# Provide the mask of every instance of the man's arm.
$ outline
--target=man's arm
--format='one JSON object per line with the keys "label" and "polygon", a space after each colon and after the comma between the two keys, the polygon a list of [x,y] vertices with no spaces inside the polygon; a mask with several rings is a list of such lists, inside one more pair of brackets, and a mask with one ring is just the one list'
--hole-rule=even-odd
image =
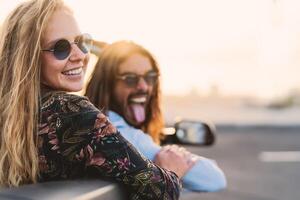
{"label": "man's arm", "polygon": [[[207,192],[211,192],[220,190],[225,188],[227,183],[225,176],[223,172],[213,160],[193,154],[190,154],[194,157],[198,157],[197,161],[185,174],[182,179],[183,183],[183,187],[190,190]],[[154,161],[161,151],[161,147],[155,143],[149,135],[140,130],[130,126],[122,119],[118,118],[110,118],[113,124],[115,124],[123,136],[131,143],[135,146],[138,151],[139,151],[150,160]],[[168,162],[173,162],[171,158]]]}

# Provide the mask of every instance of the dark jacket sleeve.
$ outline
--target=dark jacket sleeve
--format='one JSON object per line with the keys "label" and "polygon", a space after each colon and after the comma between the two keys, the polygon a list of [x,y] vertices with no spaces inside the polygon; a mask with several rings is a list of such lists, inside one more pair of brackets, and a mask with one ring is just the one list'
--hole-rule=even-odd
{"label": "dark jacket sleeve", "polygon": [[[129,193],[131,199],[178,199],[180,190],[180,185],[178,177],[174,173],[161,168],[157,166],[143,156],[125,139],[121,135],[117,130],[108,120],[108,118],[97,109],[85,98],[74,95],[70,95],[64,94],[59,97],[55,96],[53,101],[47,101],[48,103],[42,112],[46,115],[42,121],[46,122],[41,125],[41,130],[48,130],[46,142],[48,147],[48,160],[55,158],[55,154],[59,154],[60,158],[61,167],[69,170],[59,171],[60,176],[71,178],[86,176],[105,178],[116,181],[124,185]],[[45,129],[45,125],[50,127]]]}

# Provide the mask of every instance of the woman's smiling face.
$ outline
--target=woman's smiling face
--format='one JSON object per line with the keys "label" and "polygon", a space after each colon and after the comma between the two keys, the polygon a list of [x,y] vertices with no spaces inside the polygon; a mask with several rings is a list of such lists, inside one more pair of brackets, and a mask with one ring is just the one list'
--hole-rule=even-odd
{"label": "woman's smiling face", "polygon": [[52,52],[48,51],[43,51],[41,57],[42,61],[41,78],[41,82],[46,85],[52,88],[57,90],[61,90],[71,92],[80,91],[83,87],[84,81],[84,77],[89,59],[89,54],[81,51],[76,44],[73,43],[77,36],[81,35],[79,28],[75,19],[71,11],[66,8],[62,8],[54,12],[53,16],[49,20],[42,39],[42,49],[52,49],[57,41],[61,39],[67,39],[71,44],[71,50],[70,55],[66,58],[62,60],[57,59]]}

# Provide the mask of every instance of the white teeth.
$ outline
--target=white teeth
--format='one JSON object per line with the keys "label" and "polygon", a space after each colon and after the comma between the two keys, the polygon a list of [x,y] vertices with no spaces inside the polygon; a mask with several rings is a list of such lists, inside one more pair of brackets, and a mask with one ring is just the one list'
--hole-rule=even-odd
{"label": "white teeth", "polygon": [[131,102],[136,103],[145,103],[146,101],[146,97],[138,97],[136,98],[131,98]]}
{"label": "white teeth", "polygon": [[81,74],[82,70],[82,67],[78,68],[75,69],[71,70],[69,70],[62,73],[65,75],[77,75]]}

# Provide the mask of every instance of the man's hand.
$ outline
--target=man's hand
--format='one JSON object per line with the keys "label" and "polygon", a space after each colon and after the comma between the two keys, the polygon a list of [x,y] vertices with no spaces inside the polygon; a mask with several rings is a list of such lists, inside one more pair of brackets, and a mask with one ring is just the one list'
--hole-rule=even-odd
{"label": "man's hand", "polygon": [[176,173],[179,178],[182,178],[187,171],[194,165],[199,158],[199,156],[194,155],[188,151],[184,148],[176,145],[168,145],[163,147],[162,147],[161,151],[157,154],[155,158],[154,163],[163,168],[167,169]]}

